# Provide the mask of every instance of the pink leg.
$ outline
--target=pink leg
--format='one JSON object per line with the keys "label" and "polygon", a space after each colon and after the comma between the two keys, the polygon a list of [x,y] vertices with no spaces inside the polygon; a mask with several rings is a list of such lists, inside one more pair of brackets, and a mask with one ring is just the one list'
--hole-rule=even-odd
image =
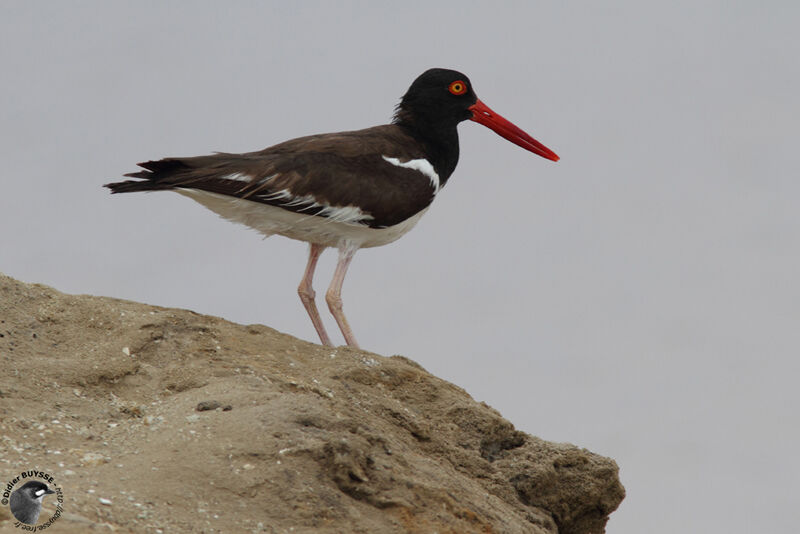
{"label": "pink leg", "polygon": [[339,257],[332,282],[326,294],[326,298],[329,308],[341,330],[347,344],[352,347],[359,348],[358,344],[343,312],[343,305],[341,295],[341,290],[346,272],[353,257],[358,248],[351,245],[342,245],[339,250]]}
{"label": "pink leg", "polygon": [[298,293],[303,304],[318,334],[323,345],[332,346],[332,343],[325,329],[315,303],[315,292],[312,287],[313,277],[317,262],[319,257],[326,247],[322,245],[314,244],[310,244],[309,249],[309,257],[304,276],[298,288]]}

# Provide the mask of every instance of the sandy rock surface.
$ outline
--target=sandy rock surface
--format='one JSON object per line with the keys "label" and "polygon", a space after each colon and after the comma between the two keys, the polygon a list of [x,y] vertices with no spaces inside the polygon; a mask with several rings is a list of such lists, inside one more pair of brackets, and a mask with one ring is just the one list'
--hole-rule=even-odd
{"label": "sandy rock surface", "polygon": [[[47,531],[62,533],[102,532],[433,533],[599,533],[624,496],[615,462],[569,444],[547,442],[518,431],[489,406],[474,401],[464,390],[433,376],[409,359],[308,343],[260,325],[245,326],[191,312],[101,297],[67,295],[45,286],[22,283],[0,274],[0,481],[3,485],[22,470],[36,469],[51,474],[63,493],[63,513]],[[6,505],[0,508],[0,531],[18,532]],[[39,522],[53,515],[56,501],[47,497]]]}

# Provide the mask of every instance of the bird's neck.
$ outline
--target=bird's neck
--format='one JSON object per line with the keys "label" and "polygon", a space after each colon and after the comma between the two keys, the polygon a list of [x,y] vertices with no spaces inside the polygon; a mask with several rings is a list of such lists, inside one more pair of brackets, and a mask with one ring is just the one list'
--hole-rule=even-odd
{"label": "bird's neck", "polygon": [[407,132],[422,145],[429,160],[438,174],[441,186],[447,181],[455,169],[459,158],[459,142],[456,124],[448,125],[436,125],[417,120],[404,120],[401,115],[395,123]]}

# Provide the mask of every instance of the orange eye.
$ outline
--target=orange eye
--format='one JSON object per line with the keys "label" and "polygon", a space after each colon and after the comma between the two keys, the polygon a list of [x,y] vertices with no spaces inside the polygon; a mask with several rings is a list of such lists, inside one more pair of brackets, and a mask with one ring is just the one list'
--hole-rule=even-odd
{"label": "orange eye", "polygon": [[454,95],[461,95],[465,93],[467,89],[466,83],[460,80],[458,80],[451,83],[448,88],[450,92]]}

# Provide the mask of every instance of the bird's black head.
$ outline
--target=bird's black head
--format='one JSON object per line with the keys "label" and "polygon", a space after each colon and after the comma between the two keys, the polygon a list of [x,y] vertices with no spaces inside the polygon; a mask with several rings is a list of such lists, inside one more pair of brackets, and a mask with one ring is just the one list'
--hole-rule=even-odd
{"label": "bird's black head", "polygon": [[427,70],[414,81],[402,99],[396,110],[393,123],[407,129],[418,139],[430,146],[445,147],[453,169],[458,158],[458,139],[456,131],[457,124],[465,120],[472,120],[491,129],[504,138],[533,153],[557,162],[559,157],[552,151],[494,111],[478,99],[468,78],[462,73],[452,70],[436,68]]}
{"label": "bird's black head", "polygon": [[464,120],[471,119],[473,114],[469,108],[478,101],[467,75],[454,70],[434,68],[426,71],[414,80],[397,107],[393,122],[416,129],[437,129],[444,128],[451,129]]}
{"label": "bird's black head", "polygon": [[41,500],[45,495],[55,493],[54,491],[49,489],[47,485],[39,481],[29,481],[20,487],[18,491],[23,492],[29,496],[33,499],[37,499]]}

